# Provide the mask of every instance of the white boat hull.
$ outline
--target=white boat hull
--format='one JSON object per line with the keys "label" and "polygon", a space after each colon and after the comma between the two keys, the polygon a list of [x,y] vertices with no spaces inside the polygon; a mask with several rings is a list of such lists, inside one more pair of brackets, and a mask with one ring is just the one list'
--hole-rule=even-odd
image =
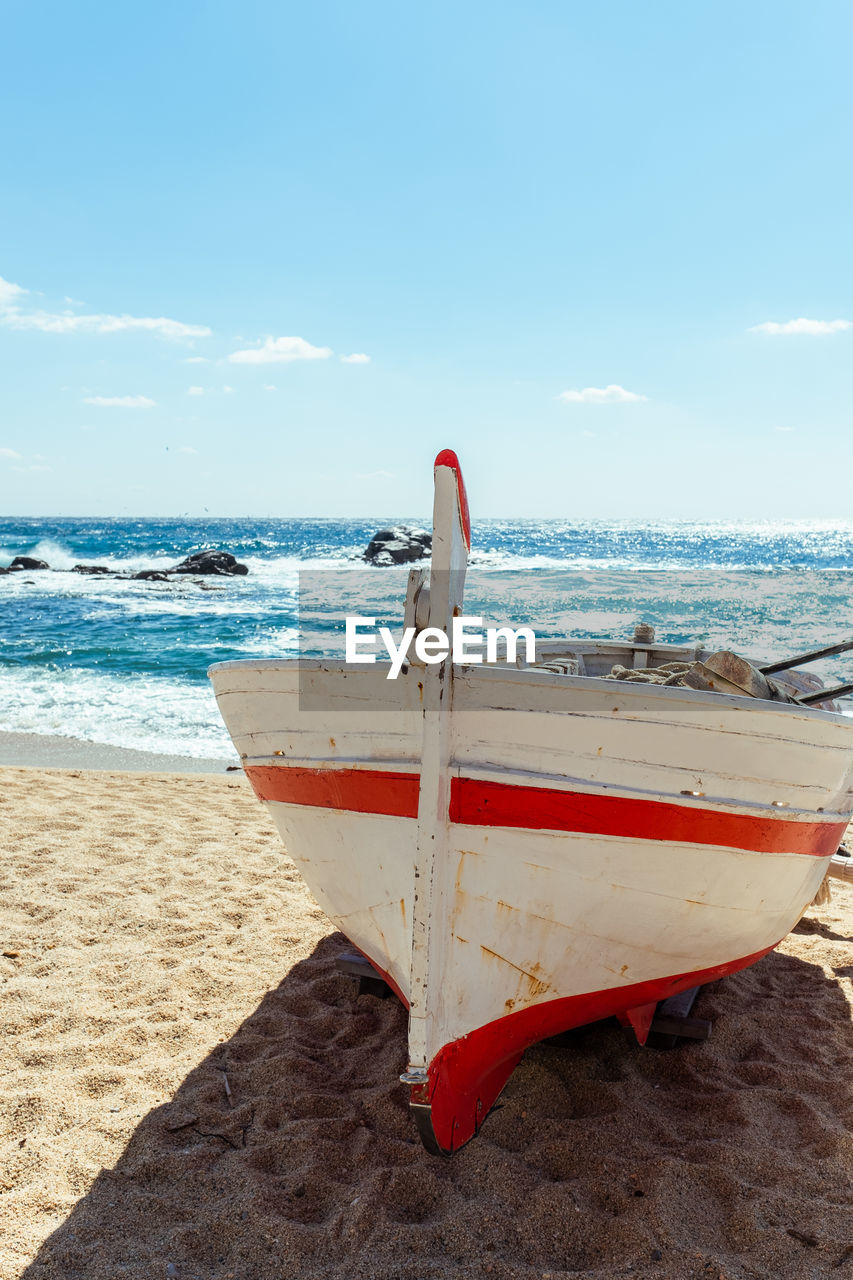
{"label": "white boat hull", "polygon": [[[447,842],[431,878],[428,924],[428,981],[419,1034],[425,1043],[425,1072],[411,1099],[432,1149],[449,1154],[474,1135],[524,1048],[538,1039],[613,1013],[631,1019],[642,1038],[645,1012],[666,996],[750,964],[783,939],[812,899],[850,818],[853,724],[844,717],[778,703],[527,670],[468,667],[456,672],[452,685]],[[220,664],[211,673],[221,710],[253,786],[270,810],[287,848],[323,909],[409,1004],[411,999],[421,776],[423,670],[414,667],[389,682],[382,667],[357,672],[320,663],[241,662]]]}

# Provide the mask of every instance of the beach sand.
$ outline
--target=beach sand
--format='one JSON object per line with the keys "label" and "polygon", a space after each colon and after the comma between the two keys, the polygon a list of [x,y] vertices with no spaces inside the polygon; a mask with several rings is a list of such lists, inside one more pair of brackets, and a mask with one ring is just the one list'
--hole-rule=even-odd
{"label": "beach sand", "polygon": [[200,759],[133,749],[66,736],[0,731],[0,766],[21,766],[58,769],[84,769],[113,771],[168,772],[180,772],[184,771],[222,773],[230,766],[240,768],[238,755],[232,750],[220,758]]}
{"label": "beach sand", "polygon": [[358,998],[333,961],[348,946],[316,907],[242,777],[5,768],[0,771],[0,884],[3,1045],[0,1096],[0,1278],[36,1280],[239,1280],[509,1278],[610,1277],[793,1277],[853,1275],[853,1118],[851,1006],[853,891],[839,886],[828,906],[812,910],[776,952],[742,973],[703,990],[693,1013],[714,1020],[712,1039],[667,1053],[638,1048],[612,1023],[528,1051],[479,1137],[450,1162],[431,1158],[419,1144],[397,1076],[406,1064],[406,1016],[395,999]]}

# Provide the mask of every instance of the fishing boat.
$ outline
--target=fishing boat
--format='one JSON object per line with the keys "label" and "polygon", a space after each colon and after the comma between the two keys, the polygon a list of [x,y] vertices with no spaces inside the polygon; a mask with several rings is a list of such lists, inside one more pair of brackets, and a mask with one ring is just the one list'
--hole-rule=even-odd
{"label": "fishing boat", "polygon": [[[408,661],[392,681],[386,663],[274,659],[221,662],[210,669],[218,703],[249,779],[318,903],[408,1008],[408,1067],[402,1076],[427,1150],[449,1156],[475,1136],[526,1047],[577,1026],[615,1015],[644,1042],[658,1001],[749,966],[774,948],[794,926],[821,883],[853,811],[853,722],[825,702],[799,700],[796,679],[784,696],[755,697],[726,680],[694,688],[611,679],[612,671],[704,662],[704,650],[660,645],[644,634],[623,643],[554,643],[534,661]],[[417,569],[410,574],[405,617],[418,633],[432,627],[447,635],[462,612],[471,523],[457,455],[445,449],[435,461],[432,557],[428,583]]]}

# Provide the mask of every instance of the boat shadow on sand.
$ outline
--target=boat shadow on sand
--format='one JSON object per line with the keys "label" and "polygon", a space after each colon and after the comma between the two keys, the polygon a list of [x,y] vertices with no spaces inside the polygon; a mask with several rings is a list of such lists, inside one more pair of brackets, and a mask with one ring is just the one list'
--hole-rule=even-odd
{"label": "boat shadow on sand", "polygon": [[827,1273],[853,1253],[841,1219],[852,1198],[845,1161],[853,1102],[848,1069],[852,1042],[849,1005],[840,984],[821,965],[849,963],[849,952],[805,921],[794,941],[810,958],[775,952],[748,970],[702,990],[694,1012],[715,1022],[711,1040],[665,1052],[638,1049],[612,1021],[581,1030],[561,1046],[543,1044],[527,1052],[478,1138],[449,1162],[429,1156],[420,1146],[398,1076],[406,1062],[406,1017],[396,999],[356,996],[352,980],[336,971],[335,959],[348,945],[340,933],[326,938],[273,989],[227,1043],[220,1044],[190,1072],[171,1100],[143,1117],[114,1168],[104,1170],[24,1273],[24,1280],[92,1280],[174,1276],[182,1280],[269,1280],[283,1276],[425,1280],[438,1276],[557,1277],[564,1274],[661,1276],[743,1274],[777,1277]]}

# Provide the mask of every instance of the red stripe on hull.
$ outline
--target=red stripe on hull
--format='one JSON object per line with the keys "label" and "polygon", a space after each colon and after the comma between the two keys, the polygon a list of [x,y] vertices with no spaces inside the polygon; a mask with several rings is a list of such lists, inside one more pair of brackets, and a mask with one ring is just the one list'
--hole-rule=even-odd
{"label": "red stripe on hull", "polygon": [[248,766],[245,771],[257,795],[262,800],[316,807],[401,817],[417,818],[420,774],[374,770],[332,769],[326,768],[316,769],[287,765],[283,766]]}
{"label": "red stripe on hull", "polygon": [[769,947],[746,957],[690,973],[548,1001],[523,1009],[476,1029],[442,1048],[429,1065],[427,1084],[412,1087],[411,1102],[416,1106],[428,1106],[433,1138],[440,1154],[450,1155],[474,1137],[526,1048],[552,1035],[645,1005],[656,1003],[687,988],[711,982],[753,964],[774,948]]}
{"label": "red stripe on hull", "polygon": [[456,777],[451,784],[450,820],[456,824],[562,831],[633,838],[727,846],[757,852],[789,852],[824,857],[835,851],[846,829],[846,823],[804,822],[775,817],[746,815],[659,801],[513,785]]}
{"label": "red stripe on hull", "polygon": [[[451,778],[450,821],[461,825],[561,831],[678,843],[683,842],[723,846],[757,852],[783,852],[825,857],[834,852],[844,835],[847,823],[795,821],[789,818],[740,814],[662,801],[593,794],[455,777]],[[260,800],[416,819],[418,810],[419,774],[393,771],[285,766],[249,766],[245,771]]]}

